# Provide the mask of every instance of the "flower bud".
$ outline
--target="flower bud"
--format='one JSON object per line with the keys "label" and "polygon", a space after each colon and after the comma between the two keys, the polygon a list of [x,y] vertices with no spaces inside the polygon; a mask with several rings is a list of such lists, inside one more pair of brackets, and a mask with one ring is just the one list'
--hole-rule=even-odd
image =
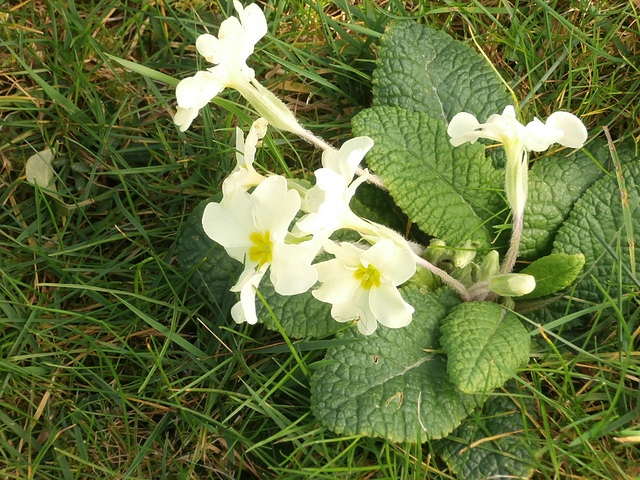
{"label": "flower bud", "polygon": [[499,259],[499,255],[497,251],[493,250],[488,253],[483,260],[478,269],[477,277],[478,281],[486,281],[492,277],[498,274],[500,266]]}
{"label": "flower bud", "polygon": [[451,251],[446,246],[446,241],[435,238],[430,241],[429,247],[427,247],[425,256],[431,263],[436,264],[444,260],[450,259]]}
{"label": "flower bud", "polygon": [[460,250],[455,251],[453,260],[454,264],[457,268],[463,268],[470,264],[475,257],[476,253],[473,242],[467,241],[464,245]]}
{"label": "flower bud", "polygon": [[501,296],[519,296],[527,294],[534,290],[536,285],[535,279],[533,276],[525,274],[500,274],[492,277],[489,281],[489,290]]}

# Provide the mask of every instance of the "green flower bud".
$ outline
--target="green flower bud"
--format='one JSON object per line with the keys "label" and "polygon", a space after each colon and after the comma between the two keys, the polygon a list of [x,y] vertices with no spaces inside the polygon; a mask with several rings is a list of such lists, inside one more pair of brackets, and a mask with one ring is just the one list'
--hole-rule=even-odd
{"label": "green flower bud", "polygon": [[525,274],[500,274],[492,277],[489,281],[489,290],[501,296],[520,296],[529,293],[535,289],[536,284],[535,279],[533,276]]}
{"label": "green flower bud", "polygon": [[477,278],[478,282],[484,281],[488,281],[492,277],[499,273],[500,265],[499,255],[497,251],[494,250],[489,252],[485,257],[480,265],[478,269]]}
{"label": "green flower bud", "polygon": [[451,252],[447,247],[445,241],[435,238],[430,241],[430,245],[426,248],[425,256],[432,264],[437,264],[442,261],[450,258]]}
{"label": "green flower bud", "polygon": [[463,268],[470,264],[475,257],[476,256],[476,252],[474,243],[468,240],[464,245],[461,250],[457,250],[454,255],[454,265],[459,268]]}

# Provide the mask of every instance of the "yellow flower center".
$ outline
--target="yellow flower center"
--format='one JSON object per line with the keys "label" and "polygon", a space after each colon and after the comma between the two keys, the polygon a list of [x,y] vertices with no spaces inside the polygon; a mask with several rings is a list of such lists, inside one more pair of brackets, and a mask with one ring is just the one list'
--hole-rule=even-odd
{"label": "yellow flower center", "polygon": [[273,249],[273,244],[270,238],[270,232],[268,231],[263,233],[253,232],[249,237],[253,245],[249,250],[249,257],[252,262],[257,262],[261,268],[263,265],[272,261]]}
{"label": "yellow flower center", "polygon": [[381,283],[380,278],[381,275],[378,269],[377,269],[372,265],[365,267],[361,265],[354,273],[355,278],[361,282],[362,288],[368,290],[374,287],[379,287]]}

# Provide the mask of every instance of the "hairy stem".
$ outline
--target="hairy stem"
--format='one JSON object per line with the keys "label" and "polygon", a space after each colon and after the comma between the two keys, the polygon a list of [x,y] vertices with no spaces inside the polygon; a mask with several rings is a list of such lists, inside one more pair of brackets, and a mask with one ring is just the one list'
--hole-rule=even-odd
{"label": "hairy stem", "polygon": [[360,176],[368,173],[368,176],[366,182],[371,184],[379,188],[384,191],[388,191],[387,187],[385,186],[380,177],[365,170],[360,167],[356,168],[356,174]]}
{"label": "hairy stem", "polygon": [[514,216],[511,240],[509,249],[504,259],[500,273],[504,274],[511,273],[515,264],[517,258],[523,227],[523,214],[518,214]]}
{"label": "hairy stem", "polygon": [[443,282],[458,292],[463,300],[463,301],[467,302],[471,300],[471,297],[465,286],[462,283],[455,279],[443,270],[437,267],[431,263],[421,257],[415,256],[416,264],[428,270],[439,277],[440,277]]}
{"label": "hairy stem", "polygon": [[305,129],[301,129],[301,131],[296,131],[297,134],[302,138],[313,144],[319,148],[323,150],[331,150],[335,151],[336,149],[332,146],[319,137],[315,135],[310,131]]}
{"label": "hairy stem", "polygon": [[[295,132],[302,138],[317,146],[319,148],[323,150],[331,150],[335,151],[336,149],[311,132],[305,129],[301,131]],[[379,188],[384,191],[388,190],[382,181],[378,176],[371,173],[360,167],[356,168],[356,174],[360,176],[364,175],[368,173],[367,182]]]}

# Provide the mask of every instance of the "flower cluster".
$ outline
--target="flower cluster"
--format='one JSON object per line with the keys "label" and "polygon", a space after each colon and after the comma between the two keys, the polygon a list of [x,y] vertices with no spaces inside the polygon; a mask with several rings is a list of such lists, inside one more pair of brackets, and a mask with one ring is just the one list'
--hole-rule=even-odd
{"label": "flower cluster", "polygon": [[[332,316],[342,322],[356,320],[360,331],[368,335],[375,330],[378,322],[390,327],[403,327],[411,321],[413,308],[403,300],[396,288],[416,273],[415,255],[403,237],[385,227],[363,219],[352,212],[349,203],[356,190],[370,176],[358,166],[374,142],[368,137],[352,138],[337,151],[301,127],[289,109],[278,99],[256,81],[254,71],[245,64],[256,44],[267,32],[266,18],[257,5],[242,6],[237,0],[233,3],[239,17],[231,17],[222,22],[217,37],[206,33],[197,38],[196,49],[213,66],[181,81],[176,90],[178,106],[174,121],[181,131],[187,130],[202,108],[223,89],[229,87],[238,90],[262,117],[253,123],[246,139],[239,128],[236,132],[236,167],[222,184],[223,199],[206,206],[202,220],[203,229],[209,237],[224,247],[231,257],[243,263],[243,272],[231,290],[239,293],[240,299],[230,311],[235,322],[257,323],[255,291],[266,274],[280,295],[300,294],[321,283],[312,293],[318,299],[333,305]],[[293,180],[277,175],[261,175],[253,166],[257,145],[266,132],[268,125],[295,133],[323,148],[322,167],[315,172],[316,185],[308,189]],[[331,237],[341,228],[359,231],[363,240],[355,244],[334,242]],[[314,264],[314,259],[322,252],[332,254],[334,259]]]}
{"label": "flower cluster", "polygon": [[[238,129],[237,167],[223,182],[223,199],[218,203],[212,202],[206,206],[202,220],[203,228],[209,237],[224,247],[231,257],[243,263],[244,269],[232,291],[240,292],[240,301],[235,304],[231,312],[235,322],[257,323],[255,292],[263,277],[268,274],[276,292],[282,295],[292,295],[306,292],[319,281],[321,286],[312,292],[316,299],[333,304],[332,317],[341,322],[357,320],[358,329],[368,335],[375,330],[378,322],[390,327],[403,327],[411,321],[413,308],[403,300],[396,288],[415,274],[416,263],[409,245],[402,237],[385,227],[362,219],[351,211],[349,203],[357,187],[367,176],[352,179],[362,159],[374,143],[366,136],[346,141],[340,150],[325,150],[321,168],[316,171],[316,185],[308,189],[280,175],[263,176],[254,169],[253,162],[257,143],[265,131],[265,119],[258,119],[252,126],[246,140],[242,142],[242,132]],[[331,238],[336,231],[346,228],[359,231],[364,241],[357,244],[335,242]],[[334,255],[334,259],[314,264],[314,259],[322,250]],[[300,211],[303,216],[293,222]]]}

